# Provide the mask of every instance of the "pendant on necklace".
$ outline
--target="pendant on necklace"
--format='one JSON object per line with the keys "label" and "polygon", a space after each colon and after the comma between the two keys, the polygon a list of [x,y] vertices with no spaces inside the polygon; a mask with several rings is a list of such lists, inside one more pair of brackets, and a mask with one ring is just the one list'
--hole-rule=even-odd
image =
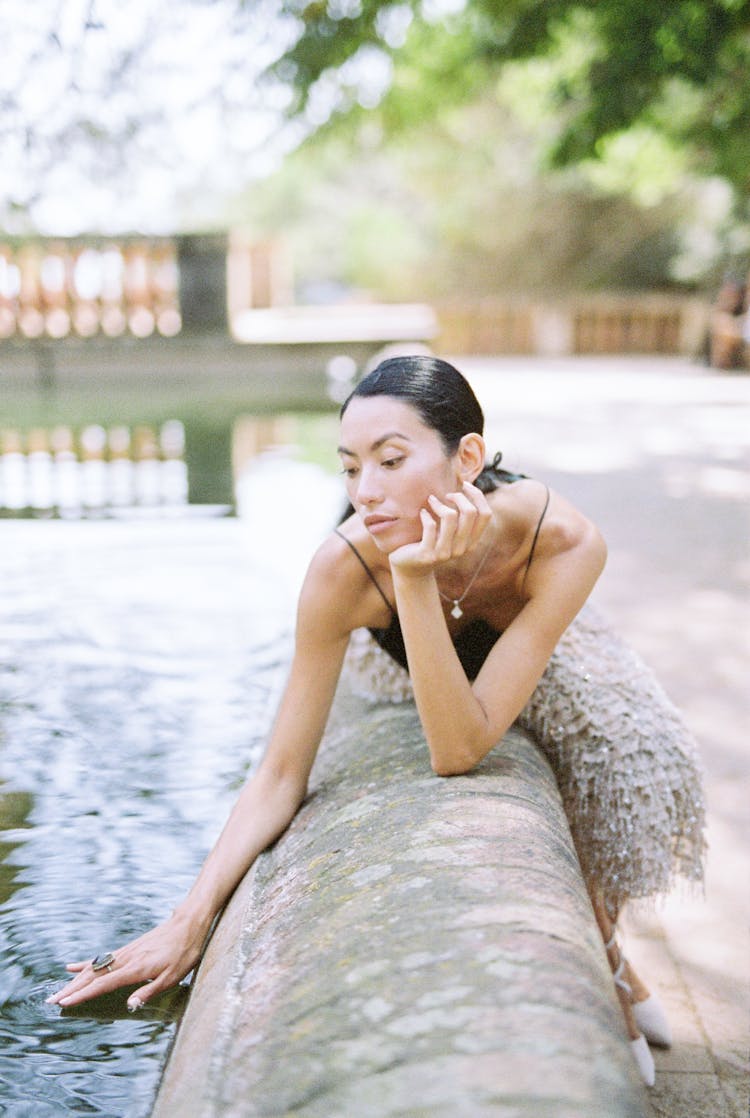
{"label": "pendant on necklace", "polygon": [[463,611],[460,606],[458,600],[454,600],[453,607],[451,611],[451,615],[456,619],[460,619],[463,615]]}

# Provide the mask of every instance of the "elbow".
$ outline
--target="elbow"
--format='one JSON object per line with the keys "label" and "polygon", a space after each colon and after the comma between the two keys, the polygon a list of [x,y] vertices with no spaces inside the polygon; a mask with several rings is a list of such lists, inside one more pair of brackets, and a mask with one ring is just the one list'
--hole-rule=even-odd
{"label": "elbow", "polygon": [[441,778],[447,778],[465,775],[470,772],[473,766],[463,767],[453,767],[433,764],[432,768],[433,774]]}
{"label": "elbow", "polygon": [[481,718],[472,729],[466,722],[460,730],[450,735],[448,740],[437,740],[428,738],[431,767],[434,774],[440,777],[451,777],[465,775],[472,771],[492,748],[496,740],[490,736],[486,712],[479,703],[481,710]]}
{"label": "elbow", "polygon": [[474,769],[481,759],[464,755],[457,755],[444,758],[432,755],[431,760],[431,767],[434,774],[439,777],[444,778],[465,775]]}
{"label": "elbow", "polygon": [[606,542],[600,531],[592,526],[592,551],[594,574],[594,578],[598,579],[605,567],[608,555],[608,551]]}

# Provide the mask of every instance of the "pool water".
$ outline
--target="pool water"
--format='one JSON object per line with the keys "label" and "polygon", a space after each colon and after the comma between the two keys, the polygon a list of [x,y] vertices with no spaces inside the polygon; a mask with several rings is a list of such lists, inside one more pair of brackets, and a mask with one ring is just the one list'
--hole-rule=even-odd
{"label": "pool water", "polygon": [[66,980],[64,963],[115,948],[165,917],[186,891],[219,831],[242,782],[259,759],[289,661],[296,593],[309,555],[341,506],[340,485],[316,467],[279,459],[260,462],[243,484],[242,517],[209,519],[186,514],[169,520],[59,521],[6,521],[0,525],[0,945],[0,1114],[14,1118],[72,1115],[147,1116],[187,993],[183,987],[154,1000],[138,1015],[127,1014],[124,992],[64,1012],[44,1000]]}

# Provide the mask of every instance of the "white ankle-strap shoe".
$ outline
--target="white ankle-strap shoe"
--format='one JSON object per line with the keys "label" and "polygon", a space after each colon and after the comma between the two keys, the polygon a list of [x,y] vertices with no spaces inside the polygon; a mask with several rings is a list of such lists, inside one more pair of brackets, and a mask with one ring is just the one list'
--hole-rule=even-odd
{"label": "white ankle-strap shoe", "polygon": [[642,1077],[648,1087],[654,1086],[655,1080],[655,1067],[654,1060],[647,1042],[645,1036],[641,1035],[636,1039],[630,1042],[631,1048]]}
{"label": "white ankle-strap shoe", "polygon": [[652,993],[642,1001],[633,1003],[632,1008],[636,1024],[649,1043],[660,1047],[669,1048],[672,1044],[672,1035],[671,1028],[662,1004],[657,995]]}
{"label": "white ankle-strap shoe", "polygon": [[668,1048],[672,1046],[672,1031],[663,1006],[657,995],[653,992],[645,999],[639,1002],[634,1001],[631,986],[621,977],[627,960],[618,941],[618,934],[615,926],[609,941],[605,945],[606,952],[616,945],[619,949],[619,962],[614,975],[615,984],[626,991],[630,998],[634,1017],[639,1029],[651,1045]]}
{"label": "white ankle-strap shoe", "polygon": [[[655,1084],[655,1068],[654,1061],[649,1048],[647,1039],[642,1030],[641,1035],[630,1041],[631,1049],[644,1081],[649,1088]],[[622,953],[618,966],[613,976],[615,985],[624,990],[632,1000],[632,989],[630,985],[622,976],[626,961]]]}

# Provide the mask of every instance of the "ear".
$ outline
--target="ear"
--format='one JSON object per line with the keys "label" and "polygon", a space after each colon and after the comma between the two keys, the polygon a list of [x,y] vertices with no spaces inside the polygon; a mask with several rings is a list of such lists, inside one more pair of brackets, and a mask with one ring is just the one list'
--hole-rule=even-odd
{"label": "ear", "polygon": [[481,435],[473,432],[462,436],[456,455],[456,465],[458,474],[461,481],[474,482],[484,466],[486,449],[485,442]]}

